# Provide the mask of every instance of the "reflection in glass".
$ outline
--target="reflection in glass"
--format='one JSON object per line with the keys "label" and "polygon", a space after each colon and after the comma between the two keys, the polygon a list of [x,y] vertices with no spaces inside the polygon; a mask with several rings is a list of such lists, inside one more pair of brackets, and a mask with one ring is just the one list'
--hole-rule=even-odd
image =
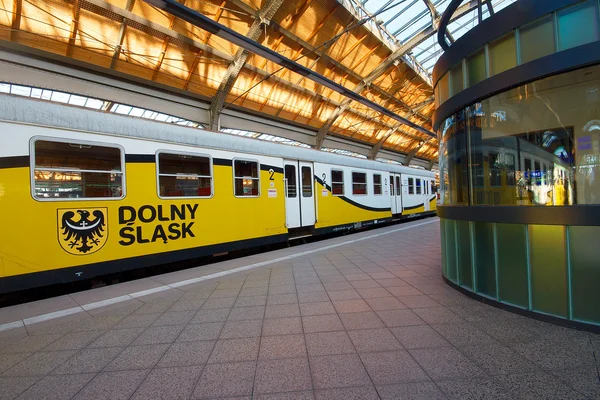
{"label": "reflection in glass", "polygon": [[208,157],[193,156],[186,154],[179,154],[159,153],[158,160],[159,186],[159,193],[161,197],[210,197],[212,194],[212,183],[210,161]]}
{"label": "reflection in glass", "polygon": [[463,77],[462,62],[461,62],[451,69],[450,73],[450,92],[449,96],[452,96],[460,92],[464,89]]}
{"label": "reflection in glass", "polygon": [[382,194],[382,190],[381,175],[379,174],[375,174],[373,175],[374,195],[380,195]]}
{"label": "reflection in glass", "polygon": [[492,76],[500,73],[516,66],[517,65],[516,48],[516,42],[514,33],[511,33],[489,44],[489,75]]}
{"label": "reflection in glass", "polygon": [[331,182],[332,194],[334,195],[343,196],[344,194],[344,178],[343,171],[339,170],[332,170],[331,172],[331,176],[332,184]]}
{"label": "reflection in glass", "polygon": [[447,73],[439,80],[437,88],[438,88],[438,97],[440,104],[447,100],[450,96],[449,79],[449,74]]}
{"label": "reflection in glass", "polygon": [[522,27],[519,31],[520,37],[521,61],[523,64],[550,54],[555,53],[554,28],[552,15]]}
{"label": "reflection in glass", "polygon": [[354,195],[365,195],[367,194],[367,190],[366,173],[353,172],[352,175],[352,191]]}
{"label": "reflection in glass", "polygon": [[600,204],[600,66],[594,66],[537,81],[494,96],[468,107],[447,119],[440,127],[440,175],[444,204],[452,204],[550,206],[557,205]]}
{"label": "reflection in glass", "polygon": [[236,196],[259,196],[259,167],[257,162],[241,160],[234,160],[235,189],[234,192]]}
{"label": "reflection in glass", "polygon": [[117,148],[78,143],[56,142],[41,140],[36,140],[34,152],[34,196],[38,199],[71,199],[94,198],[116,198],[123,196],[122,167],[121,151]]}
{"label": "reflection in glass", "polygon": [[123,195],[122,175],[115,173],[88,172],[84,171],[77,172],[67,171],[56,171],[36,169],[34,173],[35,191],[35,197],[38,199],[72,199],[95,198],[103,198],[108,197],[117,198]]}
{"label": "reflection in glass", "polygon": [[286,183],[286,197],[290,198],[294,198],[297,196],[296,191],[296,167],[292,165],[284,165],[284,172]]}
{"label": "reflection in glass", "polygon": [[483,81],[486,77],[486,66],[485,53],[483,49],[473,54],[467,58],[467,83],[468,87],[472,86],[479,82]]}
{"label": "reflection in glass", "polygon": [[598,40],[598,32],[597,13],[596,6],[594,1],[589,1],[574,7],[570,7],[562,11],[558,12],[558,27],[559,47],[561,51]]}
{"label": "reflection in glass", "polygon": [[442,127],[441,135],[440,166],[440,182],[443,195],[443,204],[468,204],[468,179],[467,140],[464,117],[464,111],[461,111],[446,120]]}
{"label": "reflection in glass", "polygon": [[312,177],[313,177],[311,168],[306,166],[301,167],[302,183],[302,191],[303,197],[312,197]]}

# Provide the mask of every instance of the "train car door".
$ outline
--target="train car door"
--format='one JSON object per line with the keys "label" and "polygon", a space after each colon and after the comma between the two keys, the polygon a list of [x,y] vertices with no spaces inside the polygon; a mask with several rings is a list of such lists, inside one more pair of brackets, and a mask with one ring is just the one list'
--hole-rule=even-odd
{"label": "train car door", "polygon": [[284,160],[284,177],[286,220],[286,225],[288,229],[293,228],[301,227],[300,204],[298,189],[298,162],[294,161]]}
{"label": "train car door", "polygon": [[390,198],[392,216],[398,213],[398,210],[396,206],[396,196],[395,175],[391,173],[390,173],[389,177],[390,185],[390,189],[389,194],[390,192]]}
{"label": "train car door", "polygon": [[423,189],[424,205],[424,211],[430,211],[430,203],[429,199],[430,195],[429,190],[430,192],[430,181],[426,179],[423,179],[423,186],[422,191]]}
{"label": "train car door", "polygon": [[402,213],[402,190],[401,179],[401,175],[397,174],[395,174],[395,186],[396,194],[395,198],[396,204],[396,208],[398,213]]}
{"label": "train car door", "polygon": [[300,199],[300,208],[301,226],[305,227],[314,225],[316,220],[315,204],[314,183],[313,163],[300,161],[299,164],[300,179],[301,185],[301,193],[299,193]]}
{"label": "train car door", "polygon": [[390,174],[390,193],[392,213],[393,215],[398,214],[402,212],[401,187],[401,179],[399,174]]}
{"label": "train car door", "polygon": [[308,162],[304,162],[285,160],[284,165],[285,195],[286,219],[286,225],[289,229],[310,226],[314,225],[316,220],[315,206],[314,185],[313,164]]}

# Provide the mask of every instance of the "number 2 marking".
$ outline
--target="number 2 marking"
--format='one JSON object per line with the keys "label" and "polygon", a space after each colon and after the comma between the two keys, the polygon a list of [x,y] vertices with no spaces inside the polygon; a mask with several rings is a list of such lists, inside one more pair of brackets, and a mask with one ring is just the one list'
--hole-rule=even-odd
{"label": "number 2 marking", "polygon": [[326,185],[326,174],[324,173],[323,172],[322,177],[323,185]]}
{"label": "number 2 marking", "polygon": [[272,181],[274,180],[274,171],[273,169],[269,169],[269,171],[268,171],[270,175],[270,176],[269,180]]}

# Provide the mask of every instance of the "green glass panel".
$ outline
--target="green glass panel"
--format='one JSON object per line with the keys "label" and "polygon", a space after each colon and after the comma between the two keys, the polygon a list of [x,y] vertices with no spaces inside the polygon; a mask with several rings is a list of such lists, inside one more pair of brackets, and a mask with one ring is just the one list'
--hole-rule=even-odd
{"label": "green glass panel", "polygon": [[600,238],[600,227],[596,226],[585,227],[581,226],[573,226],[568,228],[570,237],[571,282],[573,318],[575,319],[600,323],[600,292],[599,288],[600,280],[600,246],[598,246],[598,238]]}
{"label": "green glass panel", "polygon": [[473,289],[473,281],[471,259],[471,241],[470,236],[469,221],[455,221],[457,234],[456,241],[457,244],[459,276],[459,281],[460,285]]}
{"label": "green glass panel", "polygon": [[548,313],[565,317],[568,315],[566,258],[565,239],[565,228],[561,226],[537,225],[529,225],[529,242],[531,271],[532,305],[534,310]]}
{"label": "green glass panel", "polygon": [[475,252],[476,277],[477,281],[477,292],[496,298],[496,284],[495,267],[494,246],[493,223],[474,222],[473,225],[474,232]]}
{"label": "green glass panel", "polygon": [[527,308],[529,303],[528,298],[527,252],[527,247],[525,229],[525,225],[511,224],[496,224],[498,267],[499,300]]}
{"label": "green glass panel", "polygon": [[491,43],[488,48],[489,56],[489,74],[492,76],[500,73],[516,66],[517,64],[516,42],[514,33],[512,33]]}
{"label": "green glass panel", "polygon": [[437,88],[438,88],[439,104],[443,103],[450,97],[449,92],[449,74],[447,73],[438,81]]}
{"label": "green glass panel", "polygon": [[462,91],[463,89],[463,76],[462,63],[460,63],[450,70],[450,97]]}
{"label": "green glass panel", "polygon": [[521,64],[555,53],[554,27],[552,15],[532,23],[521,28],[520,33]]}
{"label": "green glass panel", "polygon": [[486,72],[485,53],[483,49],[467,57],[467,69],[468,73],[467,75],[468,79],[467,86],[470,87],[486,78]]}
{"label": "green glass panel", "polygon": [[446,220],[445,227],[446,262],[447,278],[453,282],[458,283],[457,279],[456,258],[456,251],[455,232],[454,228],[455,222],[454,220]]}
{"label": "green glass panel", "polygon": [[440,218],[440,234],[441,252],[442,270],[443,276],[447,278],[448,276],[447,269],[446,250],[447,252],[446,245],[445,235],[446,229],[446,220],[442,218]]}
{"label": "green glass panel", "polygon": [[598,40],[598,17],[595,2],[589,1],[579,5],[558,12],[558,19],[559,49],[564,50],[589,43]]}

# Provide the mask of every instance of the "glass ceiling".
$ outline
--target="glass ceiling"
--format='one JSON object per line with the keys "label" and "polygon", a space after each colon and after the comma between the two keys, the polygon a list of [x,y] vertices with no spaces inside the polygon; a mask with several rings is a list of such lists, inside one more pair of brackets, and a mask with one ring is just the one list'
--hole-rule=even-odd
{"label": "glass ceiling", "polygon": [[[374,16],[371,26],[375,25],[375,28],[397,46],[405,44],[412,38],[427,28],[432,24],[432,17],[426,2],[431,1],[440,18],[452,0],[349,0],[362,18],[369,18],[369,14]],[[437,35],[434,34],[415,47],[406,55],[405,60],[420,70],[419,64],[429,77],[437,60],[443,52],[437,41]],[[451,22],[448,26],[448,30],[455,41],[478,24],[478,10],[476,8],[461,17]],[[496,12],[515,2],[517,0],[487,0],[492,4],[493,12]],[[490,15],[487,2],[483,2],[482,7],[483,14],[482,18],[486,20]],[[467,4],[470,0],[466,0],[462,2]]]}

